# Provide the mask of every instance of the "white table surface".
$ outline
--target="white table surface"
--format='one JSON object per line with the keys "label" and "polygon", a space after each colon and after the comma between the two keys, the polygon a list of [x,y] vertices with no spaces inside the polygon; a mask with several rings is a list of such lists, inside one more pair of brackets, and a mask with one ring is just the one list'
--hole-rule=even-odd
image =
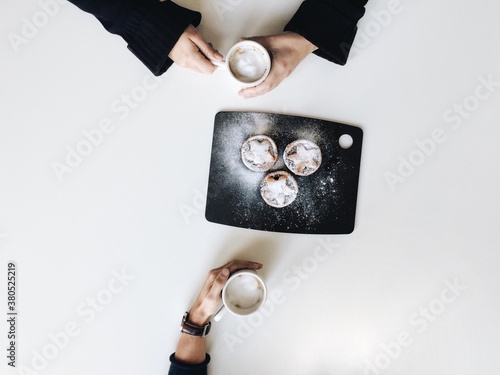
{"label": "white table surface", "polygon": [[[209,269],[238,256],[264,262],[263,274],[273,295],[266,314],[243,320],[228,316],[214,325],[209,340],[210,374],[467,374],[496,375],[500,350],[499,191],[500,3],[494,0],[398,1],[370,1],[348,64],[343,68],[311,55],[276,90],[258,99],[242,100],[223,71],[205,76],[173,66],[157,86],[144,66],[128,51],[123,40],[106,32],[96,20],[66,2],[45,18],[39,1],[1,2],[0,7],[0,107],[0,304],[7,310],[7,261],[17,263],[17,369],[10,368],[4,355],[0,361],[1,374],[20,374],[20,366],[40,374],[166,374],[179,335],[178,327],[182,314],[194,299]],[[353,234],[337,236],[290,235],[246,230],[208,223],[203,216],[214,116],[221,110],[262,111],[314,117],[361,126],[364,134],[356,224]],[[280,31],[301,1],[284,2],[208,0],[181,3],[205,13],[200,31],[224,53],[239,36]],[[110,120],[110,131],[60,182],[53,168],[54,162],[64,163],[68,150],[87,138],[82,134]],[[22,37],[25,19],[39,23],[35,33],[14,48],[10,32]],[[418,149],[417,142],[435,136],[439,141],[426,156]],[[1,314],[0,335],[3,354],[7,345],[7,312]],[[398,165],[410,158],[419,165],[398,175]],[[124,96],[133,93],[141,100],[123,109]],[[388,171],[400,179],[392,185],[387,181]],[[52,345],[51,334],[59,338],[60,349]],[[44,363],[35,353],[52,357]],[[66,340],[62,339],[65,329],[73,334]],[[128,280],[116,277],[124,271]]]}

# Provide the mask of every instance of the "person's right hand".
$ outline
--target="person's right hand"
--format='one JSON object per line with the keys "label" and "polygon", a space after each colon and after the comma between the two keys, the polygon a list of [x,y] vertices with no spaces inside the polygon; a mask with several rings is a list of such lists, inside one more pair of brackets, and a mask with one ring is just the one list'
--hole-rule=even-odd
{"label": "person's right hand", "polygon": [[272,66],[268,77],[261,83],[258,86],[241,89],[238,94],[246,99],[262,95],[276,88],[283,80],[289,76],[305,57],[317,49],[317,47],[304,37],[294,32],[283,32],[278,34],[246,38],[242,38],[242,40],[252,40],[257,42],[264,46],[271,54],[272,62]]}
{"label": "person's right hand", "polygon": [[223,56],[218,51],[214,49],[212,45],[204,40],[204,39],[194,26],[190,25],[183,33],[170,52],[168,57],[180,66],[182,67],[191,69],[201,73],[210,74],[216,70],[217,66],[213,65],[210,61],[211,60],[223,61]]}
{"label": "person's right hand", "polygon": [[242,269],[251,269],[256,270],[262,268],[263,264],[255,262],[240,260],[233,260],[220,267],[210,270],[207,278],[194,304],[190,311],[189,320],[190,322],[201,326],[205,324],[209,321],[211,316],[215,314],[222,303],[221,292],[230,274]]}

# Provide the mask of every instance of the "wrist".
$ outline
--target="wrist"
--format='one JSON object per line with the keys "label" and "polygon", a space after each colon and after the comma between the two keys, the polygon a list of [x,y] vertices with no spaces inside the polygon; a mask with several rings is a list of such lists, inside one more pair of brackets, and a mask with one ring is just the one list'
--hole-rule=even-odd
{"label": "wrist", "polygon": [[186,312],[183,317],[181,323],[180,331],[185,334],[192,336],[205,337],[210,331],[211,327],[211,323],[209,320],[207,324],[202,325],[193,323],[190,318],[190,313]]}
{"label": "wrist", "polygon": [[313,52],[319,48],[307,39],[301,35],[295,32],[292,32],[288,31],[287,33],[294,35],[297,44],[298,43],[299,44],[301,49],[306,55]]}
{"label": "wrist", "polygon": [[188,319],[190,323],[201,326],[207,324],[210,320],[211,316],[206,314],[202,310],[195,307],[192,307],[189,312],[189,319]]}

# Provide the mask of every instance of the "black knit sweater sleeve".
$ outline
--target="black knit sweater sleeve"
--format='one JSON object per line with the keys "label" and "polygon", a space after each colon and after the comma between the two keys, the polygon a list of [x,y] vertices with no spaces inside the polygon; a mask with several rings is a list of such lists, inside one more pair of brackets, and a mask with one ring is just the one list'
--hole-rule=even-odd
{"label": "black knit sweater sleeve", "polygon": [[285,27],[285,31],[292,31],[301,35],[319,48],[314,53],[337,64],[343,65],[345,64],[357,30],[357,22],[364,15],[366,0],[305,0],[301,5],[295,15]]}
{"label": "black knit sweater sleeve", "polygon": [[160,75],[166,71],[173,62],[168,56],[170,51],[188,25],[198,26],[201,20],[201,14],[197,12],[181,7],[169,0],[162,2],[158,0],[69,0],[83,10],[94,15],[109,32],[119,35],[126,41],[130,50],[156,75]]}
{"label": "black knit sweater sleeve", "polygon": [[171,363],[168,375],[207,375],[207,366],[210,361],[210,356],[206,353],[205,361],[199,364],[186,364],[179,361],[175,359],[175,352],[170,357],[170,361]]}

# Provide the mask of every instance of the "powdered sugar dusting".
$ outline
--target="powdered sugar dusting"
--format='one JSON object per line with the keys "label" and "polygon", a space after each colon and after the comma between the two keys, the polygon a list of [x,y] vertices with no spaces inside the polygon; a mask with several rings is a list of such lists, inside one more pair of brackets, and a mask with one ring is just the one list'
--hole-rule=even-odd
{"label": "powdered sugar dusting", "polygon": [[262,172],[269,170],[273,167],[278,157],[278,151],[276,145],[272,139],[264,135],[258,135],[249,138],[244,142],[241,148],[241,154],[242,160],[246,167],[253,171]]}
{"label": "powdered sugar dusting", "polygon": [[[260,113],[224,112],[218,114],[214,134],[207,207],[207,220],[248,228],[301,233],[340,233],[345,230],[347,220],[353,226],[355,209],[361,140],[356,151],[354,146],[349,150],[341,150],[338,144],[338,137],[354,127],[320,120],[291,116]],[[319,145],[323,158],[321,165],[314,174],[307,176],[295,176],[299,192],[296,199],[284,208],[272,207],[265,203],[260,193],[260,184],[267,172],[252,172],[244,164],[241,158],[241,145],[249,138],[256,135],[266,135],[274,140],[278,149],[279,159],[270,171],[287,170],[283,160],[283,151],[288,144],[298,139],[304,139]],[[355,168],[345,163],[348,152],[358,158]],[[356,183],[353,195],[349,190],[351,181]]]}
{"label": "powdered sugar dusting", "polygon": [[283,154],[285,165],[295,174],[303,176],[307,176],[315,172],[320,167],[322,159],[320,148],[315,143],[304,139],[297,140],[287,145]]}
{"label": "powdered sugar dusting", "polygon": [[295,200],[299,191],[298,185],[297,183],[291,174],[285,171],[277,171],[267,174],[260,184],[260,191],[262,197],[266,203],[273,207],[280,208],[287,206]]}

